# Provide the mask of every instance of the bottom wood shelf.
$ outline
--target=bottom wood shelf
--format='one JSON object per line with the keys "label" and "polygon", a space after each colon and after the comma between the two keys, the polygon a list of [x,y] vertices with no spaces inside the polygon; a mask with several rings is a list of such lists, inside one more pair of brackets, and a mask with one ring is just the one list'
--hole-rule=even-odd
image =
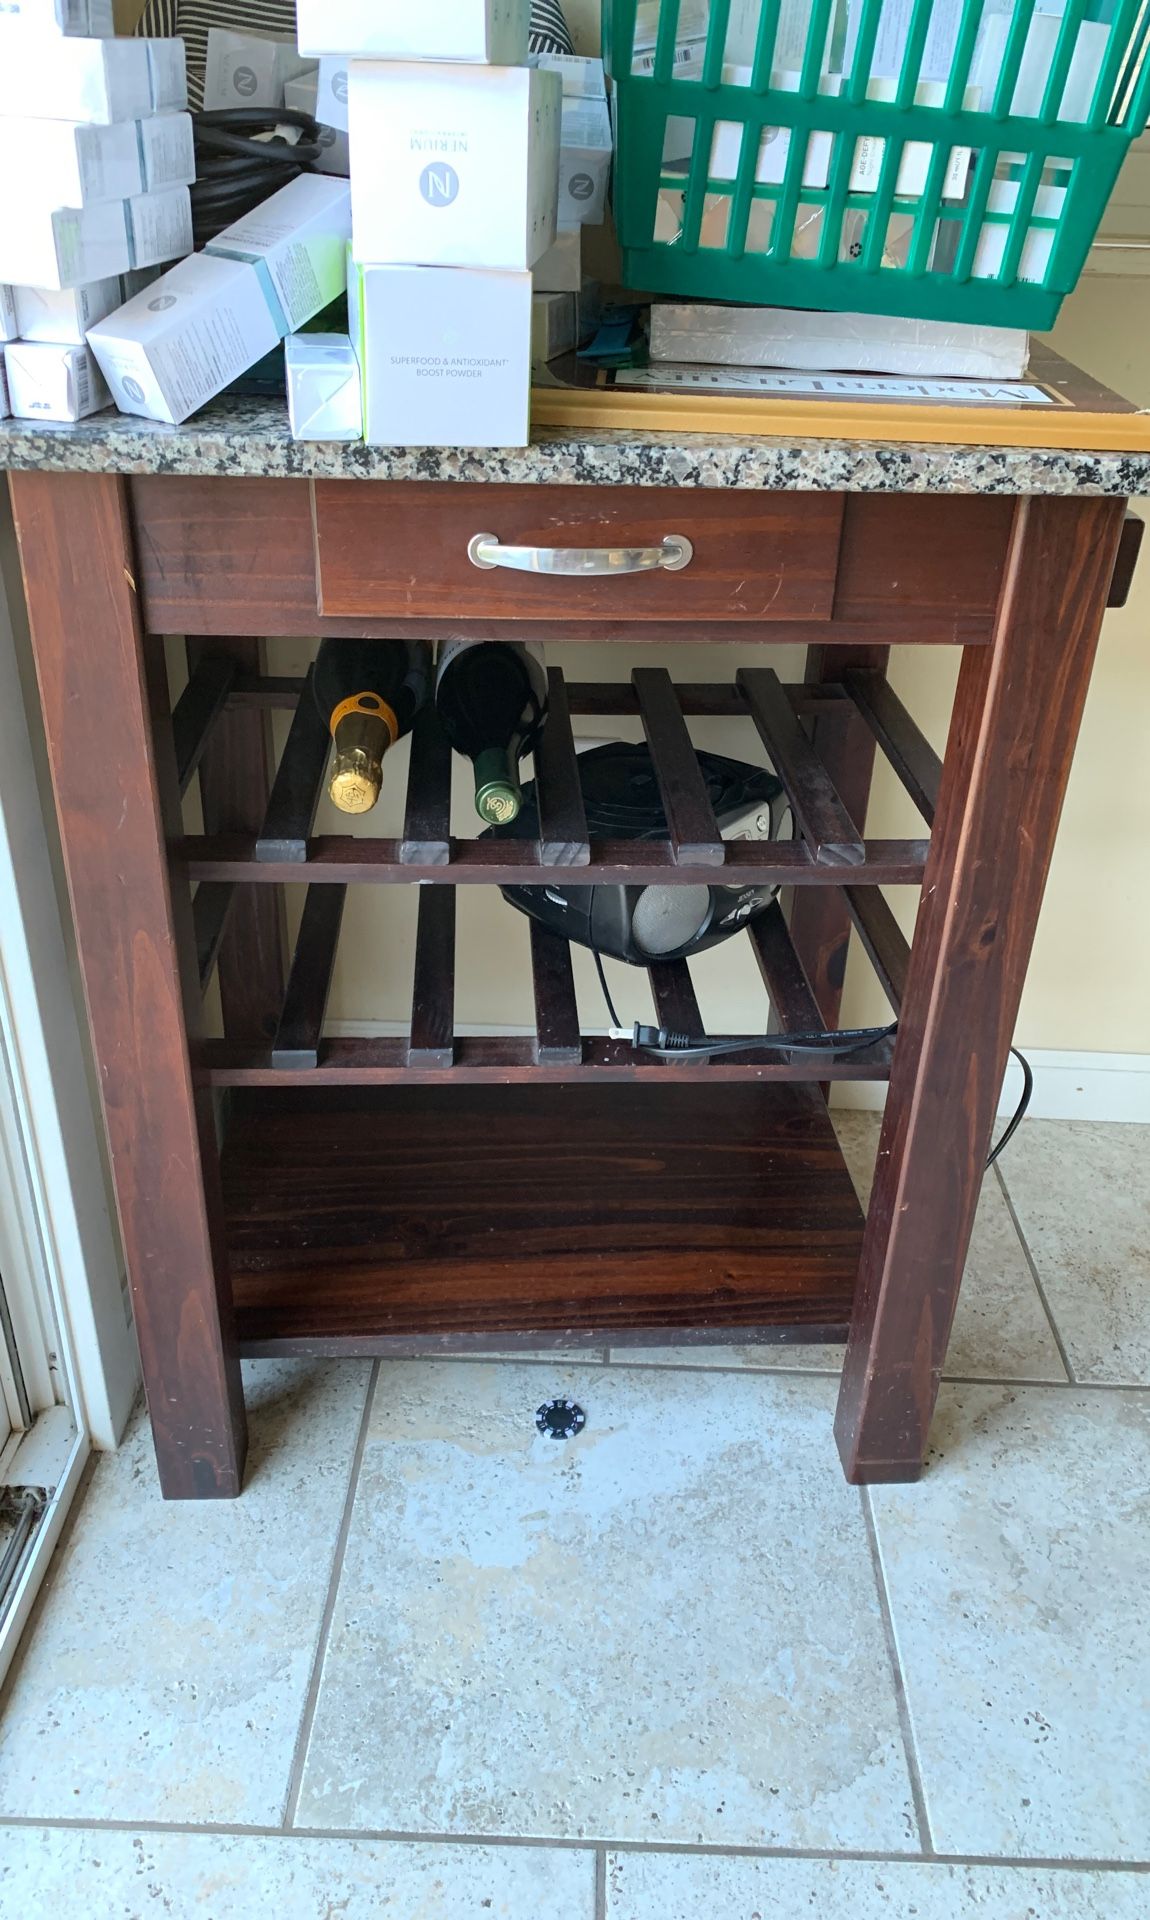
{"label": "bottom wood shelf", "polygon": [[822,1100],[814,1088],[783,1085],[671,1085],[665,1075],[659,1085],[387,1088],[376,1091],[290,1088],[233,1094],[222,1164],[239,1338],[243,1353],[357,1353],[512,1345],[529,1335],[538,1345],[721,1338],[727,1333],[790,1340],[842,1338],[850,1315],[863,1228],[861,1211]]}

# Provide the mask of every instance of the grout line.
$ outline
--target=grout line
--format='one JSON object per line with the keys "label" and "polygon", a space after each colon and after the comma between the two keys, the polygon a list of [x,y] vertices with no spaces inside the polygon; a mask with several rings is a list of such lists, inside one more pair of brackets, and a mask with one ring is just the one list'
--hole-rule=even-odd
{"label": "grout line", "polygon": [[304,1768],[322,1680],[323,1669],[345,1556],[381,1362],[376,1359],[370,1372],[350,1467],[339,1527],[333,1552],[326,1597],[292,1759],[282,1825],[284,1831],[293,1826],[302,1786]]}
{"label": "grout line", "polygon": [[607,1920],[607,1857],[605,1848],[601,1846],[596,1849],[594,1879],[594,1903],[593,1908],[594,1920]]}
{"label": "grout line", "polygon": [[1066,1373],[1068,1383],[1074,1386],[1078,1383],[1025,1233],[1000,1167],[996,1162],[993,1170],[998,1186],[1021,1246],[1030,1273]]}
{"label": "grout line", "polygon": [[994,1854],[934,1853],[927,1857],[911,1849],[899,1851],[663,1841],[556,1837],[393,1829],[297,1827],[196,1822],[69,1817],[42,1817],[0,1814],[0,1832],[7,1828],[213,1836],[231,1838],[266,1838],[285,1842],[332,1841],[495,1848],[621,1853],[825,1861],[841,1860],[890,1865],[945,1866],[1150,1875],[1150,1860],[1083,1856],[1059,1857]]}
{"label": "grout line", "polygon": [[963,1376],[944,1373],[941,1382],[947,1385],[1036,1389],[1047,1389],[1062,1395],[1070,1393],[1144,1393],[1150,1390],[1150,1380],[1143,1382],[1117,1382],[1082,1380],[1053,1381],[1021,1377],[985,1376]]}
{"label": "grout line", "polygon": [[865,1485],[858,1490],[876,1584],[878,1601],[891,1670],[920,1847],[924,1858],[931,1859],[935,1854],[924,1787],[918,1757],[913,1724],[897,1643],[888,1591],[868,1489]]}
{"label": "grout line", "polygon": [[[702,1364],[687,1362],[646,1362],[617,1357],[609,1363],[614,1369],[629,1369],[646,1374],[665,1372],[716,1375],[728,1375],[736,1377],[763,1376],[789,1378],[840,1378],[840,1369],[745,1365],[739,1366]],[[616,1356],[626,1353],[625,1349],[610,1349]]]}

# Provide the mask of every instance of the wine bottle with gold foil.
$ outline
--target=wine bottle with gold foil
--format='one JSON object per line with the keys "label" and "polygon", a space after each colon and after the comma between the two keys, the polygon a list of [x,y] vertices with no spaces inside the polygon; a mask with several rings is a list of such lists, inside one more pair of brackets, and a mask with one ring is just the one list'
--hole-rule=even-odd
{"label": "wine bottle with gold foil", "polygon": [[328,791],[335,806],[347,814],[361,814],[370,810],[379,798],[384,755],[407,732],[429,695],[431,680],[431,652],[426,642],[397,640],[370,641],[328,640],[322,643],[315,664],[312,683],[315,700],[334,741],[334,760]]}

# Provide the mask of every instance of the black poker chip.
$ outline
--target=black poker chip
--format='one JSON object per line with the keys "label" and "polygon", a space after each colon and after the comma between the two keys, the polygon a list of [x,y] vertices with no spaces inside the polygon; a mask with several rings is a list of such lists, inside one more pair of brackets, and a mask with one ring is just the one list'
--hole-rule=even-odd
{"label": "black poker chip", "polygon": [[539,1433],[553,1439],[564,1440],[573,1437],[583,1430],[586,1423],[586,1415],[582,1408],[569,1399],[555,1399],[540,1406],[536,1411],[535,1422]]}

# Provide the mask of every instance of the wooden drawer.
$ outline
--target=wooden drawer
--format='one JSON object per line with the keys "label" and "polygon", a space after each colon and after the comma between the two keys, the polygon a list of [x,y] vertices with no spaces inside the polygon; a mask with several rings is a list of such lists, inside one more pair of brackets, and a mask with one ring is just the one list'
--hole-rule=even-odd
{"label": "wooden drawer", "polygon": [[[843,510],[841,495],[687,490],[324,481],[314,485],[317,584],[322,615],[370,619],[418,616],[478,621],[516,619],[752,622],[826,620],[832,613]],[[682,570],[595,574],[552,573],[480,568],[469,557],[469,543],[483,533],[505,547],[540,549],[657,549],[668,535],[686,536],[694,552]]]}

